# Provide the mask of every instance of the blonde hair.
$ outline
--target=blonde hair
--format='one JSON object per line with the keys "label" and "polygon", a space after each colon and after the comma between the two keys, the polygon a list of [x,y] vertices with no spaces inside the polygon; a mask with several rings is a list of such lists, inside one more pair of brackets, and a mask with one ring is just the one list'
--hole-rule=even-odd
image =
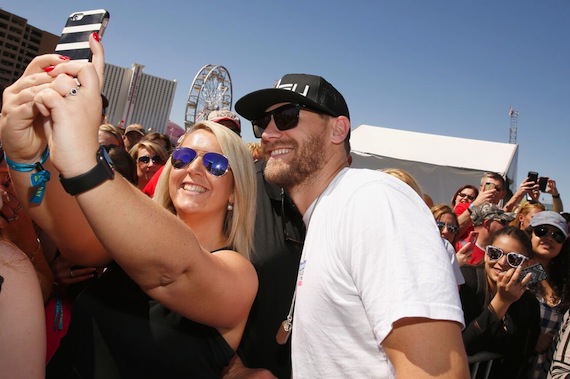
{"label": "blonde hair", "polygon": [[249,149],[254,160],[255,162],[263,157],[262,152],[261,144],[258,142],[249,142],[247,145]]}
{"label": "blonde hair", "polygon": [[[431,207],[430,209],[436,221],[439,221],[443,215],[448,214],[452,215],[452,217],[454,220],[457,226],[459,226],[459,224],[457,216],[454,212],[452,208],[446,204],[441,203],[443,204],[438,204]],[[459,237],[459,233],[455,233],[452,244],[453,243],[454,245],[457,241]]]}
{"label": "blonde hair", "polygon": [[425,201],[424,194],[420,186],[417,182],[413,177],[413,176],[406,171],[402,169],[392,168],[387,168],[380,171],[389,174],[401,180],[407,184]]}
{"label": "blonde hair", "polygon": [[154,153],[159,155],[165,163],[168,159],[168,154],[165,148],[161,145],[155,142],[150,141],[146,140],[142,140],[135,144],[129,151],[129,153],[136,162],[138,157],[138,155],[141,149],[144,148],[150,152]]}
{"label": "blonde hair", "polygon": [[538,202],[527,202],[518,205],[515,209],[516,216],[509,224],[509,226],[521,227],[521,223],[519,219],[519,215],[527,216],[533,209],[537,209],[540,211],[545,211],[546,209],[542,203]]}
{"label": "blonde hair", "polygon": [[125,147],[123,139],[123,134],[120,128],[117,127],[111,124],[105,123],[106,124],[101,124],[99,127],[99,131],[105,132],[110,134],[117,139],[119,144],[117,146],[121,147],[124,149]]}
{"label": "blonde hair", "polygon": [[[227,157],[231,168],[229,172],[233,176],[234,182],[233,194],[234,196],[233,211],[227,211],[223,230],[225,238],[224,244],[235,250],[248,259],[253,246],[253,238],[256,210],[256,180],[255,169],[251,154],[247,146],[238,135],[226,127],[211,121],[201,121],[188,130],[179,141],[180,145],[193,131],[202,130],[210,132],[215,136],[221,148],[223,155]],[[153,198],[160,205],[176,214],[176,210],[171,200],[168,183],[172,167],[171,161],[168,160],[158,181]]]}

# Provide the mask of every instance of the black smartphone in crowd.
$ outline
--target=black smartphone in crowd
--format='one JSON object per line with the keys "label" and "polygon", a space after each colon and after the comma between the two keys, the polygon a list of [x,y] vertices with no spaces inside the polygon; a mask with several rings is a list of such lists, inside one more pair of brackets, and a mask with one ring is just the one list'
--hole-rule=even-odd
{"label": "black smartphone in crowd", "polygon": [[547,187],[549,178],[547,177],[539,177],[538,179],[539,189],[541,192],[545,192]]}
{"label": "black smartphone in crowd", "polygon": [[527,176],[532,182],[537,183],[538,181],[538,173],[533,171],[529,171]]}
{"label": "black smartphone in crowd", "polygon": [[89,47],[89,36],[96,31],[101,39],[108,24],[110,13],[104,9],[98,9],[92,10],[76,12],[70,14],[66,21],[65,27],[64,27],[57,46],[54,53],[70,57],[71,60],[91,61],[92,53]]}

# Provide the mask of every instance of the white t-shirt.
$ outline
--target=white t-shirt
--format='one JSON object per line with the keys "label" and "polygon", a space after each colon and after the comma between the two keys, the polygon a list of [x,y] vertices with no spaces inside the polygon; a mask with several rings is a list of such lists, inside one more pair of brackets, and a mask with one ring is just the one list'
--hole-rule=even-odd
{"label": "white t-shirt", "polygon": [[459,264],[457,260],[456,252],[454,246],[450,242],[443,238],[442,239],[445,248],[448,253],[457,285],[459,286],[465,283],[465,280],[461,271]]}
{"label": "white t-shirt", "polygon": [[423,317],[442,320],[451,320],[465,325],[456,283],[448,257],[432,215],[423,201],[407,184],[396,178],[378,171],[358,169],[343,169],[303,216],[308,230],[301,259],[292,332],[293,378],[393,378],[395,373],[380,344],[390,332],[395,321],[407,317]]}

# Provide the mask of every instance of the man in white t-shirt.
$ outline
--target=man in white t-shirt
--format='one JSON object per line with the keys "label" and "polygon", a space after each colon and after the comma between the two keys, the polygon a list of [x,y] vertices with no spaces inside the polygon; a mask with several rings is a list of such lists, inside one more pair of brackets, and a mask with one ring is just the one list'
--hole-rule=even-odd
{"label": "man in white t-shirt", "polygon": [[260,137],[267,164],[264,172],[267,180],[287,190],[301,213],[308,228],[298,273],[292,337],[293,376],[297,378],[366,377],[412,377],[469,378],[469,372],[461,335],[464,320],[452,270],[432,215],[421,198],[407,185],[398,179],[378,171],[349,169],[349,146],[350,125],[348,107],[342,95],[322,77],[303,74],[287,74],[272,88],[256,91],[245,96],[236,103],[235,108],[240,115],[252,121],[255,136]]}

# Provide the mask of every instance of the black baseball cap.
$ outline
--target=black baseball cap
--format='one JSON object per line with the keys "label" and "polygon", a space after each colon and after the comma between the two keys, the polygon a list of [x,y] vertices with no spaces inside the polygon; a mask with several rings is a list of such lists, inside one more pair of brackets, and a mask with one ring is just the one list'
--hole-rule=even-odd
{"label": "black baseball cap", "polygon": [[274,88],[263,89],[252,92],[244,96],[237,101],[234,108],[243,117],[249,120],[252,120],[262,115],[270,106],[280,103],[289,103],[302,104],[314,109],[319,110],[326,114],[336,117],[343,116],[350,118],[347,104],[343,96],[338,90],[322,77],[308,74],[285,74],[276,84]]}

